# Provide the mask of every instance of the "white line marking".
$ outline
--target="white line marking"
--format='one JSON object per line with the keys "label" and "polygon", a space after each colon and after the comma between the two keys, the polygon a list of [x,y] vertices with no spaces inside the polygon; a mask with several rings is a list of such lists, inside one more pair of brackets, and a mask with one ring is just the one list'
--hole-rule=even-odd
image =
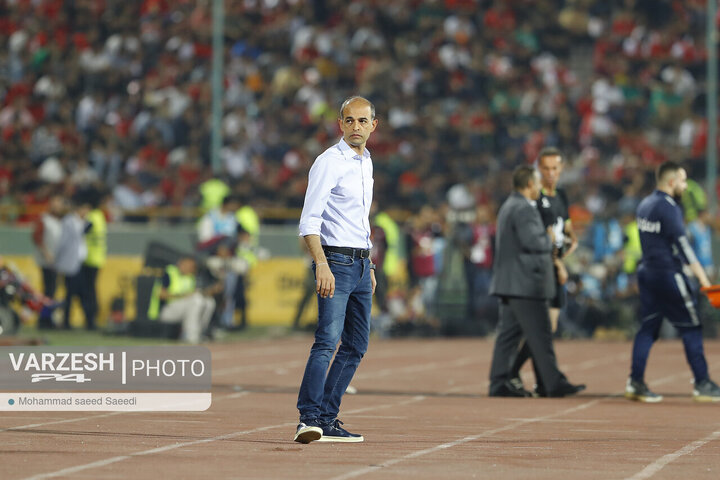
{"label": "white line marking", "polygon": [[[604,420],[582,419],[549,419],[545,422],[552,423],[610,423],[610,421]],[[505,420],[518,421],[533,421],[534,417],[529,418],[515,417],[507,418]]]}
{"label": "white line marking", "polygon": [[96,415],[66,419],[39,423],[29,424],[11,427],[0,429],[0,433],[2,432],[25,429],[34,428],[43,426],[67,423],[71,423],[86,420],[90,420],[113,416],[128,412],[119,411],[111,413]]}
{"label": "white line marking", "polygon": [[403,416],[383,415],[357,415],[353,414],[352,417],[355,418],[360,418],[381,419],[396,419],[400,420],[409,418],[407,416]]}
{"label": "white line marking", "polygon": [[464,366],[476,363],[478,359],[474,357],[465,357],[453,361],[440,363],[436,362],[429,362],[427,363],[397,368],[388,368],[370,372],[356,374],[353,379],[358,379],[369,378],[374,379],[400,373],[414,373],[427,370],[452,368]]}
{"label": "white line marking", "polygon": [[121,383],[122,385],[126,385],[126,353],[127,352],[123,351],[121,356],[122,356],[121,364],[122,368],[122,373],[121,378],[122,376]]}
{"label": "white line marking", "polygon": [[630,433],[639,433],[639,431],[637,430],[621,430],[601,429],[570,429],[570,431],[577,432],[581,432],[604,433],[621,433],[625,434]]}
{"label": "white line marking", "polygon": [[600,400],[594,400],[569,409],[549,415],[519,421],[513,424],[486,431],[480,434],[469,436],[455,441],[442,444],[426,449],[413,452],[403,456],[395,458],[377,465],[370,466],[355,470],[332,478],[331,480],[343,480],[357,477],[412,459],[427,455],[442,450],[447,449],[499,433],[532,423],[541,422],[545,420],[586,409],[600,402]]}
{"label": "white line marking", "polygon": [[[78,422],[86,420],[90,420],[103,418],[117,415],[125,413],[148,413],[145,412],[117,411],[110,413],[80,417],[37,423],[23,425],[11,427],[8,427],[0,429],[0,433],[8,431],[30,429],[50,425]],[[213,403],[220,400],[237,398],[249,394],[250,392],[243,391],[245,392],[238,392],[231,394],[213,397]]]}
{"label": "white line marking", "polygon": [[[261,432],[273,429],[287,427],[296,427],[296,422],[273,425],[235,432],[204,439],[172,444],[152,449],[135,452],[125,455],[121,455],[85,464],[65,468],[60,470],[38,474],[27,478],[24,480],[39,480],[75,474],[75,473],[87,470],[106,466],[136,457],[145,456],[186,447],[230,439],[244,435]],[[410,399],[377,406],[351,410],[344,413],[348,415],[372,410],[376,410],[401,406],[424,400],[427,397],[421,396],[417,396]],[[248,392],[239,392],[237,393],[225,396],[225,398],[236,397]]]}
{"label": "white line marking", "polygon": [[213,370],[212,374],[213,378],[235,373],[253,371],[264,371],[269,370],[273,371],[278,368],[292,368],[304,366],[306,362],[295,360],[293,361],[282,362],[273,364],[251,365],[245,365]]}
{"label": "white line marking", "polygon": [[716,431],[701,439],[697,440],[672,453],[665,455],[654,462],[648,465],[641,471],[631,477],[627,477],[626,480],[643,480],[652,477],[667,465],[677,459],[681,457],[689,454],[708,443],[719,438],[720,438],[720,431]]}
{"label": "white line marking", "polygon": [[290,427],[295,425],[295,423],[286,423],[286,424],[267,426],[249,430],[241,431],[204,439],[180,443],[176,443],[153,449],[136,452],[130,454],[113,457],[86,464],[70,467],[52,472],[43,473],[29,477],[25,480],[38,480],[62,476],[69,475],[82,471],[105,466],[135,457],[150,455],[180,448],[228,439],[247,434],[260,432],[271,429],[282,427]]}
{"label": "white line marking", "polygon": [[[624,353],[613,356],[587,360],[575,365],[564,365],[560,368],[563,372],[574,371],[589,370],[601,366],[614,363],[619,360],[625,360],[629,359],[629,353]],[[449,394],[462,392],[468,390],[468,389],[473,390],[479,387],[481,391],[486,392],[489,385],[489,381],[485,381],[479,384],[477,382],[472,384],[456,386],[441,392],[443,394]],[[526,371],[523,375],[521,371],[521,378],[530,381],[534,381],[534,377]]]}

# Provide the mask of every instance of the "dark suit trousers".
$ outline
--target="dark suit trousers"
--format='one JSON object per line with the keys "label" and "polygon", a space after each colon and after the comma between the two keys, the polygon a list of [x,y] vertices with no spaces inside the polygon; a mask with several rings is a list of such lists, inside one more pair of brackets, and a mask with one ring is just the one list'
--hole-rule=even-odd
{"label": "dark suit trousers", "polygon": [[490,373],[491,391],[494,385],[498,385],[510,379],[512,365],[517,355],[520,342],[524,338],[528,345],[546,391],[551,392],[558,388],[562,380],[562,375],[558,368],[552,341],[552,335],[547,305],[547,301],[524,298],[508,298],[501,301],[498,329]]}

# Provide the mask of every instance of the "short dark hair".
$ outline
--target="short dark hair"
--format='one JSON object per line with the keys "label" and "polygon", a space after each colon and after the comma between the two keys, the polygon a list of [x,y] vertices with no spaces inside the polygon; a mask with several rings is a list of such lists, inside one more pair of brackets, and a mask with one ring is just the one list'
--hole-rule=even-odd
{"label": "short dark hair", "polygon": [[663,180],[666,175],[670,173],[674,173],[683,168],[679,163],[671,160],[664,162],[660,164],[656,171],[656,180],[659,184]]}
{"label": "short dark hair", "polygon": [[342,104],[339,111],[339,118],[344,120],[344,110],[347,105],[356,100],[361,100],[365,102],[370,106],[371,110],[371,120],[375,119],[375,108],[374,104],[364,97],[360,96],[352,96],[345,99]]}
{"label": "short dark hair", "polygon": [[534,178],[536,170],[531,166],[527,165],[523,165],[515,168],[513,172],[513,188],[518,191],[527,187],[531,179]]}
{"label": "short dark hair", "polygon": [[563,156],[560,150],[557,148],[553,146],[547,146],[549,147],[544,147],[539,153],[538,157],[538,161],[543,158],[547,156],[556,156],[560,157],[561,161],[563,160]]}

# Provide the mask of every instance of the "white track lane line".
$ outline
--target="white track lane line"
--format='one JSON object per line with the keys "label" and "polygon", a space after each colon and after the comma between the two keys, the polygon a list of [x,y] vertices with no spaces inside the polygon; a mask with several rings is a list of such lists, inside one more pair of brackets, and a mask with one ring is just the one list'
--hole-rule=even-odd
{"label": "white track lane line", "polygon": [[[135,452],[125,455],[121,455],[85,464],[69,467],[57,471],[42,473],[28,477],[24,480],[39,480],[75,474],[79,472],[102,467],[136,457],[145,456],[191,446],[209,443],[238,437],[244,435],[261,432],[273,429],[287,427],[295,427],[297,423],[293,422],[260,427],[253,429],[234,432],[204,439],[180,443],[176,443],[152,449]],[[377,406],[351,410],[344,413],[349,415],[369,411],[397,407],[424,400],[427,397],[421,396],[417,396],[410,399]]]}
{"label": "white track lane line", "polygon": [[720,438],[720,431],[715,431],[709,435],[693,442],[672,453],[665,455],[654,462],[648,465],[642,470],[634,475],[625,479],[627,480],[644,480],[652,477],[670,463],[678,459],[679,458],[689,454],[708,443]]}
{"label": "white track lane line", "polygon": [[356,374],[352,379],[364,379],[362,378],[374,379],[382,377],[385,377],[396,374],[415,373],[429,370],[455,368],[474,364],[478,361],[476,357],[464,357],[462,358],[445,362],[430,362],[402,367],[397,367],[381,369],[376,371]]}
{"label": "white track lane line", "polygon": [[[395,464],[459,445],[501,432],[514,429],[527,424],[544,421],[553,421],[557,417],[570,413],[588,408],[598,403],[604,399],[609,399],[613,397],[607,397],[591,401],[561,412],[541,417],[537,417],[519,420],[515,423],[510,425],[471,436],[452,442],[446,443],[427,449],[418,451],[384,462],[380,464],[352,471],[342,475],[335,477],[329,480],[344,480],[364,475],[375,471],[381,468],[385,468]],[[687,374],[684,372],[666,376],[652,383],[666,383]],[[632,480],[639,480],[646,477],[640,477]],[[676,457],[668,461],[673,461]]]}
{"label": "white track lane line", "polygon": [[[149,413],[147,412],[115,411],[117,412],[112,412],[103,414],[71,418],[67,419],[37,423],[21,425],[20,426],[8,427],[0,429],[0,433],[10,431],[34,428],[51,425],[77,422],[81,421],[98,419],[122,414],[135,413]],[[232,399],[241,397],[250,393],[245,391],[214,397],[212,402],[228,399]]]}
{"label": "white track lane line", "polygon": [[332,478],[331,480],[344,480],[361,476],[371,473],[383,468],[389,467],[407,460],[413,459],[447,449],[499,433],[517,428],[531,423],[535,423],[583,410],[593,406],[601,401],[598,399],[552,414],[519,421],[509,425],[486,431],[476,435],[468,436],[458,440],[437,445],[433,447],[413,452],[384,462],[380,464],[361,468]]}

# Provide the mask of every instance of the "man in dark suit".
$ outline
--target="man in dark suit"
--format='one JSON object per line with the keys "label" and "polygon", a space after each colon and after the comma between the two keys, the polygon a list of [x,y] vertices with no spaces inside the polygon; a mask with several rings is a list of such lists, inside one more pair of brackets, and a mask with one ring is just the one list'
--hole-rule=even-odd
{"label": "man in dark suit", "polygon": [[514,191],[502,206],[498,214],[496,240],[496,253],[490,294],[500,298],[500,317],[490,374],[489,396],[533,396],[529,392],[511,382],[511,367],[517,354],[520,341],[525,337],[548,395],[552,397],[571,395],[583,390],[585,385],[571,385],[558,368],[553,346],[547,301],[555,295],[555,284],[551,252],[554,239],[552,229],[545,230],[535,203],[540,193],[540,178],[536,170],[529,166],[520,166],[513,173],[513,185]]}

